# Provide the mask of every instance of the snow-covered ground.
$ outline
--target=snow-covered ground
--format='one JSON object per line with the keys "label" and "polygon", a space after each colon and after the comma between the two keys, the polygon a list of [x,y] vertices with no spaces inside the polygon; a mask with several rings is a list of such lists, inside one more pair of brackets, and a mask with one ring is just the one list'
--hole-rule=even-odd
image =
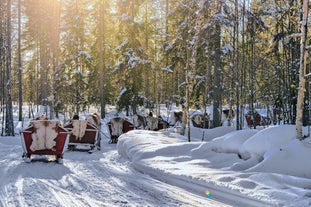
{"label": "snow-covered ground", "polygon": [[116,145],[110,145],[104,140],[102,150],[91,154],[84,152],[66,152],[63,164],[43,161],[44,157],[35,157],[43,160],[26,163],[22,161],[21,152],[20,141],[18,137],[1,137],[0,152],[1,157],[0,166],[1,181],[0,182],[0,206],[7,207],[48,206],[84,207],[88,206],[93,207],[108,207],[129,206],[129,207],[142,206],[221,206],[216,202],[207,199],[202,196],[187,191],[180,187],[165,183],[133,169],[128,161],[119,156],[116,149]]}
{"label": "snow-covered ground", "polygon": [[296,207],[311,206],[311,166],[307,160],[311,155],[311,149],[310,138],[302,142],[295,139],[295,126],[283,125],[259,130],[247,129],[228,133],[228,127],[224,127],[208,130],[211,135],[213,131],[219,134],[222,130],[224,135],[207,142],[202,142],[194,138],[192,142],[188,143],[186,138],[168,131],[164,132],[132,131],[121,136],[117,147],[120,155],[130,160],[135,169],[170,184],[181,187],[199,195],[204,196],[205,189],[209,191],[212,199],[216,199],[233,206],[291,206]]}
{"label": "snow-covered ground", "polygon": [[108,133],[105,123],[102,127],[102,149],[91,154],[78,151],[66,151],[64,155],[64,164],[58,164],[41,160],[25,163],[22,158],[21,138],[17,136],[13,137],[0,137],[0,174],[2,178],[0,182],[0,206],[8,207],[19,206],[23,207],[30,206],[93,206],[214,206],[282,206],[303,207],[311,206],[311,166],[308,161],[311,156],[311,142],[309,138],[301,142],[295,139],[295,126],[289,125],[272,126],[255,130],[247,129],[236,131],[230,127],[222,127],[204,130],[196,128],[191,128],[191,142],[171,129],[159,132],[140,130],[134,130],[122,135],[117,145],[108,143]]}

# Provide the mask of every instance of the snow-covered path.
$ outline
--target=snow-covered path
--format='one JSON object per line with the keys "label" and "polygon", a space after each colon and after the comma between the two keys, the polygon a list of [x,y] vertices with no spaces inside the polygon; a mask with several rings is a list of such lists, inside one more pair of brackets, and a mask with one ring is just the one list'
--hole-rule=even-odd
{"label": "snow-covered path", "polygon": [[140,173],[133,169],[130,163],[119,156],[116,149],[116,145],[110,145],[103,142],[102,146],[102,150],[91,154],[85,152],[69,151],[65,153],[63,166],[54,162],[34,161],[31,163],[24,163],[21,157],[22,151],[20,144],[19,137],[1,137],[0,149],[0,172],[1,176],[0,187],[0,206],[8,207],[45,206],[64,206],[69,207],[73,206],[77,207],[94,206],[180,206],[227,206],[214,201],[200,195],[193,194],[183,189],[157,180],[145,174]]}

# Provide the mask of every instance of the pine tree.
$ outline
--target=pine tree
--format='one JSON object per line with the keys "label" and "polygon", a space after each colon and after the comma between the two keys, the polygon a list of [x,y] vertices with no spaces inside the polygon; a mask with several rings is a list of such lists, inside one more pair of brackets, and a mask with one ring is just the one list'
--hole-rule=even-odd
{"label": "pine tree", "polygon": [[86,6],[88,1],[82,0],[81,1],[75,0],[68,0],[64,2],[63,8],[64,10],[63,18],[61,23],[63,28],[62,33],[63,38],[61,43],[63,60],[62,58],[63,75],[65,75],[65,79],[63,83],[66,85],[60,93],[63,98],[65,103],[73,108],[73,113],[79,114],[81,110],[85,110],[88,104],[87,91],[88,82],[87,84],[87,76],[89,72],[90,68],[92,64],[92,58],[88,50],[89,46],[88,43],[88,39],[86,35],[87,27],[87,23],[89,10]]}
{"label": "pine tree", "polygon": [[12,97],[12,79],[11,54],[11,4],[11,0],[7,0],[6,4],[6,49],[7,47],[6,54],[6,110],[5,131],[5,135],[8,136],[14,136],[14,127]]}
{"label": "pine tree", "polygon": [[[138,16],[139,7],[141,2],[132,0],[128,1],[123,1],[119,0],[117,4],[118,5],[119,25],[118,30],[119,28],[118,35],[119,45],[116,49],[119,61],[118,65],[120,66],[119,69],[118,74],[123,77],[121,81],[119,96],[119,101],[118,103],[119,109],[126,108],[128,113],[129,108],[133,109],[133,113],[137,113],[137,107],[143,104],[142,99],[144,98],[142,94],[143,79],[142,72],[144,68],[144,64],[146,60],[145,52],[142,46],[142,43],[138,37],[143,28],[139,23],[134,20]],[[127,97],[130,93],[131,98],[124,102],[121,100],[126,100],[121,96],[127,95]],[[120,93],[125,90],[128,93]]]}

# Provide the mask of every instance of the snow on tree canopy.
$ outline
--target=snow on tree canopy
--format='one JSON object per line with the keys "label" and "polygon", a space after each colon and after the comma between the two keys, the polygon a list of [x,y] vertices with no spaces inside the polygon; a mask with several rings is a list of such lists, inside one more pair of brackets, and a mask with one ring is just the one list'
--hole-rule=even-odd
{"label": "snow on tree canopy", "polygon": [[74,72],[77,74],[79,74],[83,76],[83,74],[80,68],[79,68]]}
{"label": "snow on tree canopy", "polygon": [[115,50],[121,50],[121,48],[128,44],[129,40],[128,42],[128,39],[125,39],[120,45],[115,48]]}
{"label": "snow on tree canopy", "polygon": [[260,17],[260,21],[263,23],[265,28],[269,28],[269,26],[265,19],[262,17]]}
{"label": "snow on tree canopy", "polygon": [[84,51],[80,51],[78,55],[81,56],[85,56],[86,59],[90,59],[91,57],[92,56]]}
{"label": "snow on tree canopy", "polygon": [[164,68],[161,69],[164,71],[166,71],[170,73],[173,73],[173,70],[171,69],[171,65],[168,66]]}
{"label": "snow on tree canopy", "polygon": [[119,95],[117,99],[119,100],[120,98],[120,96],[121,98],[123,94],[126,93],[127,89],[126,87],[124,88],[122,88]]}
{"label": "snow on tree canopy", "polygon": [[119,96],[118,94],[117,101],[121,101],[120,100],[124,93],[125,94],[127,90],[126,86],[125,88],[121,88],[121,89]]}
{"label": "snow on tree canopy", "polygon": [[222,50],[223,54],[227,54],[231,52],[233,52],[234,49],[232,49],[234,48],[230,45],[227,44],[223,46],[221,50]]}
{"label": "snow on tree canopy", "polygon": [[198,80],[199,79],[204,79],[206,77],[201,75],[197,75],[194,77]]}
{"label": "snow on tree canopy", "polygon": [[126,21],[130,19],[132,17],[126,14],[122,14],[121,19],[122,21]]}
{"label": "snow on tree canopy", "polygon": [[221,24],[226,25],[233,26],[233,25],[232,21],[228,19],[222,14],[215,14],[214,17],[215,21]]}
{"label": "snow on tree canopy", "polygon": [[47,97],[47,101],[49,101],[50,102],[54,100],[54,95],[49,96]]}
{"label": "snow on tree canopy", "polygon": [[164,49],[166,51],[168,51],[174,47],[170,44],[167,44]]}
{"label": "snow on tree canopy", "polygon": [[129,68],[133,68],[143,60],[140,57],[136,56],[135,52],[131,51],[133,50],[128,48],[126,52],[124,53],[123,54],[128,57],[128,59],[127,64]]}

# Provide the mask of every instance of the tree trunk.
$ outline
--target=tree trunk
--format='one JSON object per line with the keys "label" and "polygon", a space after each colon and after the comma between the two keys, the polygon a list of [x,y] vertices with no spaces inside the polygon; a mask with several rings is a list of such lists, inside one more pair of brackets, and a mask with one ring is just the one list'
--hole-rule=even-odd
{"label": "tree trunk", "polygon": [[297,139],[301,140],[303,139],[302,126],[303,113],[304,105],[305,85],[306,80],[305,79],[307,59],[306,50],[305,46],[306,46],[307,29],[308,9],[308,0],[303,0],[303,15],[301,25],[301,37],[300,54],[300,58],[299,79],[299,86],[298,90],[297,107],[296,125]]}
{"label": "tree trunk", "polygon": [[[235,13],[234,32],[234,40],[233,38],[234,52],[233,56],[234,64],[234,68],[236,72],[236,78],[233,82],[232,86],[235,86],[236,104],[236,130],[240,130],[242,129],[240,119],[241,114],[240,111],[240,107],[241,101],[240,103],[241,91],[241,84],[242,86],[241,74],[242,74],[240,70],[239,63],[239,53],[238,49],[239,43],[239,4],[238,0],[235,0]],[[234,83],[238,83],[237,85]]]}
{"label": "tree trunk", "polygon": [[19,101],[19,121],[22,121],[23,117],[22,116],[23,113],[22,108],[23,104],[22,93],[23,95],[22,88],[22,68],[21,51],[21,0],[18,0],[18,81]]}
{"label": "tree trunk", "polygon": [[0,107],[0,114],[2,114],[1,125],[1,136],[3,136],[5,131],[4,128],[5,126],[4,121],[5,117],[4,110],[3,106],[5,106],[5,61],[6,63],[5,54],[5,28],[4,24],[5,20],[4,10],[4,4],[0,4],[0,48],[0,99],[1,103]]}
{"label": "tree trunk", "polygon": [[105,73],[104,64],[104,6],[102,0],[100,3],[99,28],[99,48],[100,52],[99,57],[99,74],[100,92],[100,99],[101,113],[101,117],[102,119],[105,118],[105,105],[104,88],[104,71]]}
{"label": "tree trunk", "polygon": [[6,99],[7,97],[6,104],[6,123],[5,132],[6,136],[14,136],[14,131],[13,112],[12,99],[11,94],[12,82],[12,78],[11,71],[12,73],[11,66],[11,0],[7,0],[7,31],[6,36],[7,50],[6,56],[7,54],[6,69]]}
{"label": "tree trunk", "polygon": [[215,35],[215,57],[214,79],[214,86],[213,90],[214,94],[213,99],[213,127],[217,127],[221,125],[220,116],[221,111],[222,111],[220,107],[221,105],[221,76],[220,69],[221,71],[220,56],[220,37],[221,29],[219,23],[216,24]]}

